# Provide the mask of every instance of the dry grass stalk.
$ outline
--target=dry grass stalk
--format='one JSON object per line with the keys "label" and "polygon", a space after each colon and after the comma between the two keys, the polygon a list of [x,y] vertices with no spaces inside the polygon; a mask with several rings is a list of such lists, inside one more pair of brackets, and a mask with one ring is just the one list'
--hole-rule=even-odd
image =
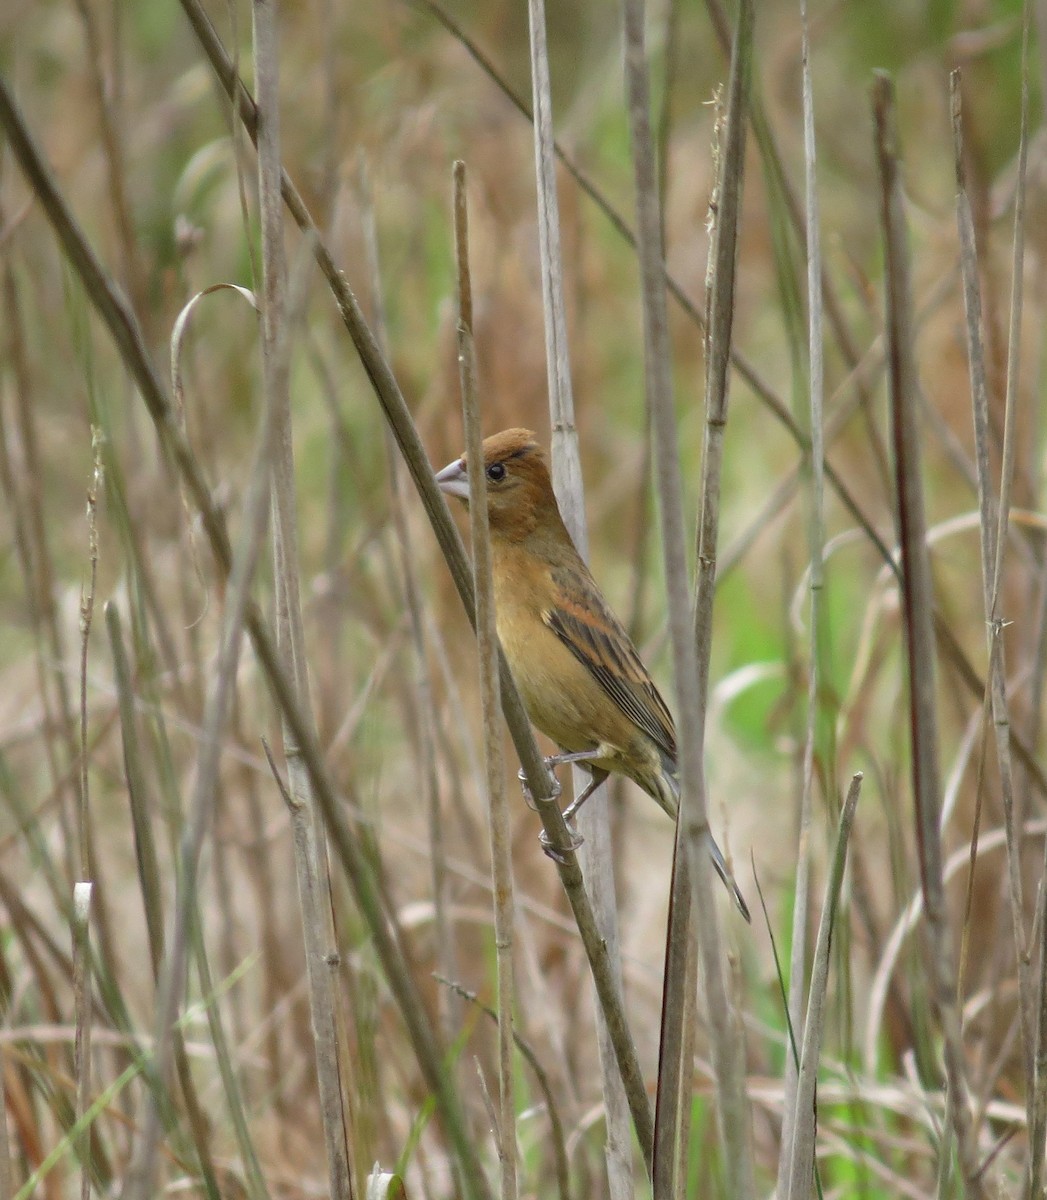
{"label": "dry grass stalk", "polygon": [[[902,567],[902,595],[909,678],[913,784],[920,865],[929,947],[927,968],[932,1004],[943,1034],[948,1103],[949,1127],[956,1138],[964,1189],[976,1200],[984,1192],[972,1130],[952,944],[944,898],[939,819],[941,791],[937,741],[938,734],[935,697],[934,606],[927,547],[916,401],[919,388],[912,342],[911,287],[893,88],[887,75],[878,75],[873,90],[877,161],[880,173],[886,285],[886,322],[897,496],[897,514]],[[947,1178],[947,1152],[942,1145],[940,1180]]]}
{"label": "dry grass stalk", "polygon": [[500,1200],[514,1200],[518,1194],[516,1116],[513,1059],[514,1032],[513,1017],[514,996],[513,939],[514,920],[510,821],[502,740],[498,653],[499,647],[495,618],[492,564],[482,444],[483,439],[472,331],[472,290],[469,266],[467,197],[465,163],[456,161],[453,176],[453,204],[459,316],[458,327],[458,357],[467,457],[474,467],[469,473],[469,507],[475,590],[486,794],[489,811],[496,953],[499,1087],[495,1126],[501,1172]]}
{"label": "dry grass stalk", "polygon": [[[528,8],[533,110],[533,134],[537,184],[538,223],[551,438],[552,480],[559,507],[574,544],[584,559],[589,557],[579,445],[575,419],[566,318],[550,78],[544,0],[529,0]],[[582,809],[577,820],[582,842],[579,858],[596,924],[605,943],[613,987],[622,995],[620,946],[608,807],[609,788],[603,788]],[[596,1020],[605,1113],[605,1157],[612,1200],[627,1200],[633,1189],[632,1143],[629,1120],[629,1104],[602,1009],[597,1003]],[[587,773],[577,765],[571,768],[574,795],[579,795],[588,780]]]}
{"label": "dry grass stalk", "polygon": [[[296,486],[292,443],[290,380],[291,321],[295,314],[289,304],[281,192],[282,173],[279,112],[279,58],[275,5],[268,0],[257,0],[253,3],[255,71],[259,120],[257,148],[262,260],[262,374],[266,409],[273,423],[272,457],[265,463],[272,472],[272,527],[278,644],[302,714],[310,713],[310,696],[299,583]],[[319,1093],[328,1169],[328,1184],[332,1200],[352,1200],[354,1189],[346,1086],[343,1074],[347,1051],[339,1034],[345,1029],[339,1018],[338,953],[333,922],[329,864],[322,818],[292,730],[285,720],[283,733],[294,838],[296,871],[305,948]]]}
{"label": "dry grass stalk", "polygon": [[[90,632],[93,618],[97,581],[99,551],[97,517],[98,495],[102,477],[98,431],[93,431],[93,477],[87,491],[89,574],[86,588],[80,592],[80,787],[79,791],[77,877],[73,885],[72,910],[73,981],[75,1012],[74,1072],[76,1080],[76,1119],[82,1123],[88,1106],[92,1083],[91,1033],[92,1029],[91,991],[88,964],[90,953],[90,925],[92,881],[96,873],[91,850],[91,819],[90,814],[87,683]],[[77,1151],[81,1166],[80,1200],[89,1200],[91,1189],[91,1128],[86,1125],[78,1141]]]}
{"label": "dry grass stalk", "polygon": [[73,982],[75,1009],[74,1069],[76,1080],[76,1118],[81,1131],[77,1141],[77,1154],[80,1161],[80,1200],[89,1200],[91,1189],[92,1158],[91,1149],[91,1126],[85,1121],[91,1088],[91,1051],[92,1012],[90,979],[88,965],[90,954],[90,917],[92,884],[88,881],[80,881],[73,885],[73,923],[72,936]]}
{"label": "dry grass stalk", "polygon": [[[957,193],[957,212],[976,455],[983,593],[989,656],[987,709],[992,721],[1008,844],[1007,874],[1012,930],[1018,974],[1021,1052],[1026,1065],[1027,1097],[1031,1106],[1033,1091],[1033,1006],[1032,979],[1024,920],[1023,885],[1021,871],[1021,838],[1015,824],[1014,779],[1010,742],[1010,724],[1006,691],[1006,660],[999,611],[999,575],[1007,532],[1007,514],[1013,465],[1013,392],[1009,391],[1005,415],[1005,441],[999,499],[994,492],[990,466],[990,420],[986,367],[982,336],[982,307],[978,280],[979,266],[965,167],[959,71],[953,71],[950,84]],[[972,844],[972,881],[977,834]]]}
{"label": "dry grass stalk", "polygon": [[677,1196],[685,1178],[690,1132],[690,1086],[696,1006],[697,956],[694,951],[694,886],[712,921],[712,891],[704,848],[699,853],[705,876],[693,884],[685,841],[681,840],[687,795],[705,820],[700,738],[695,719],[700,700],[696,695],[697,667],[687,619],[687,575],[679,455],[673,399],[671,352],[664,282],[662,210],[650,116],[650,91],[646,57],[644,0],[624,0],[623,13],[626,88],[637,207],[637,240],[642,280],[645,386],[655,445],[661,507],[662,547],[670,593],[670,616],[680,728],[681,806],[671,883],[662,1006],[654,1154],[652,1181],[656,1198]]}
{"label": "dry grass stalk", "polygon": [[[791,1028],[799,1030],[803,1006],[803,986],[806,976],[815,754],[825,749],[819,730],[831,716],[823,711],[823,669],[825,665],[824,554],[825,528],[824,505],[824,430],[823,279],[817,182],[817,164],[807,5],[801,0],[802,87],[806,210],[805,239],[807,261],[809,409],[811,485],[808,530],[810,560],[809,573],[811,646],[808,671],[807,724],[803,757],[789,983],[788,1005]],[[779,1157],[779,1180],[797,1181],[796,1169],[789,1162],[806,1161],[797,1147],[801,1139],[810,1142],[813,1163],[814,1128],[810,1126],[807,1106],[800,1108],[796,1059],[787,1053],[785,1067],[786,1101]],[[833,779],[832,761],[822,761],[823,778]],[[806,1123],[803,1131],[793,1126],[798,1117]],[[809,1183],[797,1183],[799,1196]]]}
{"label": "dry grass stalk", "polygon": [[[654,408],[655,441],[662,498],[663,537],[681,733],[681,804],[676,854],[686,853],[692,876],[700,965],[705,980],[706,1004],[718,1090],[717,1117],[724,1148],[724,1165],[732,1194],[742,1200],[755,1194],[755,1188],[741,1023],[737,1018],[724,973],[718,921],[713,904],[705,841],[709,834],[705,786],[704,744],[708,697],[724,435],[727,417],[728,383],[740,217],[754,17],[753,4],[743,0],[738,10],[726,96],[724,136],[716,189],[717,211],[710,251],[706,328],[706,417],[704,430],[693,627],[688,629],[679,469],[673,415],[664,403]],[[644,268],[644,303],[653,290],[649,267]],[[648,246],[655,246],[652,223]]]}
{"label": "dry grass stalk", "polygon": [[786,1087],[786,1112],[792,1107],[788,1123],[790,1137],[785,1172],[779,1174],[778,1194],[784,1200],[808,1200],[816,1171],[816,1143],[818,1130],[816,1095],[818,1069],[824,1030],[832,932],[841,892],[851,829],[863,778],[859,772],[852,779],[841,813],[834,852],[824,898],[814,952],[800,1057],[795,1088]]}

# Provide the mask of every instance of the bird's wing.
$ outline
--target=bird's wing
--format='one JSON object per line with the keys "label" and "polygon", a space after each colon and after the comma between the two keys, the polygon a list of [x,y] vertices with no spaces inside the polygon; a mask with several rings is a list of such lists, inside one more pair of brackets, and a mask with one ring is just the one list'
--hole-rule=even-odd
{"label": "bird's wing", "polygon": [[574,569],[554,572],[558,596],[558,605],[542,612],[545,623],[588,670],[624,714],[655,742],[674,765],[676,758],[675,731],[671,715],[621,623],[609,608],[592,579]]}

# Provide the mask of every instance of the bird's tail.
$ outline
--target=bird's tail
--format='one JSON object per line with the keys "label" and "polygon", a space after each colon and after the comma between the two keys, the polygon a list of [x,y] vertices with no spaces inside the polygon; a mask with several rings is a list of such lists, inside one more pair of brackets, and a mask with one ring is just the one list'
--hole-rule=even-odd
{"label": "bird's tail", "polygon": [[737,907],[747,923],[751,924],[751,915],[745,900],[733,876],[730,872],[717,844],[710,833],[708,841],[710,856],[718,874],[732,896]]}
{"label": "bird's tail", "polygon": [[[745,900],[725,861],[721,851],[711,833],[708,833],[708,843],[710,858],[720,878],[731,895],[738,909],[747,923],[751,924],[751,915]],[[675,819],[678,813],[679,803],[679,784],[676,776],[667,770],[661,774],[659,791],[662,795],[654,796],[659,803]]]}

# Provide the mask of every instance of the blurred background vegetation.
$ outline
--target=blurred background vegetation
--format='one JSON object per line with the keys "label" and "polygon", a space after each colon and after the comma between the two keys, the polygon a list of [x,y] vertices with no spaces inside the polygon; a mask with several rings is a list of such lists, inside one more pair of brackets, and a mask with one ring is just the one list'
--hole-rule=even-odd
{"label": "blurred background vegetation", "polygon": [[[95,1091],[109,1086],[129,1060],[128,1038],[152,1036],[154,996],[104,602],[114,600],[124,619],[167,914],[225,594],[134,389],[11,156],[0,143],[0,484],[0,1035],[14,1193],[57,1145],[70,1149],[26,1195],[73,1196],[79,1175],[71,1149],[72,999],[69,919],[79,778],[80,602],[91,573],[85,501],[99,444],[98,559],[85,682],[96,936],[108,984],[96,983]],[[301,560],[313,703],[328,763],[398,914],[415,976],[452,1039],[459,1087],[486,1162],[494,1163],[480,1077],[494,1090],[493,1024],[431,978],[438,968],[490,1001],[494,967],[486,816],[480,783],[474,642],[412,489],[392,490],[385,423],[328,293],[315,273],[291,363]],[[445,12],[495,67],[499,86],[428,3],[301,1],[280,7],[283,158],[366,311],[383,314],[389,357],[437,469],[461,451],[450,204],[451,161],[468,163],[477,348],[486,432],[523,424],[549,439],[531,127],[505,93],[531,100],[525,4],[447,0]],[[1014,166],[1019,134],[1021,5],[1012,0],[815,4],[810,17],[824,268],[840,321],[826,336],[826,398],[841,415],[828,456],[881,536],[894,543],[882,362],[883,286],[869,87],[875,67],[896,78],[913,258],[925,432],[925,475],[939,606],[980,676],[986,669],[970,400],[959,277],[948,71],[962,68],[967,166],[979,243],[995,450],[1002,432]],[[259,287],[254,160],[178,5],[157,0],[8,0],[0,9],[0,66],[95,248],[131,300],[162,372],[176,315],[195,293],[219,281]],[[912,826],[904,665],[896,589],[875,549],[830,490],[827,694],[835,752],[820,759],[815,854],[819,879],[846,779],[866,772],[834,962],[818,1143],[826,1195],[931,1195],[941,1112],[916,938],[897,931],[919,883]],[[769,933],[788,962],[797,803],[807,695],[806,473],[795,441],[736,372],[727,435],[709,746],[710,818],[752,902],[754,864],[769,911],[748,930],[723,906],[746,1031],[755,1152],[768,1189],[776,1168],[786,1030]],[[185,1038],[224,1195],[249,1190],[216,1064],[208,1010],[225,1024],[251,1139],[272,1197],[327,1194],[289,824],[259,745],[279,729],[251,655],[245,652],[198,889],[216,996],[193,975]],[[636,255],[605,215],[563,170],[559,182],[570,345],[594,573],[669,695],[671,676],[649,454]],[[1015,956],[1002,850],[989,837],[1003,823],[995,761],[984,737],[982,700],[945,661],[939,674],[952,914],[965,946],[961,984],[971,1071],[998,1187],[1016,1186],[1025,1149],[1023,1071],[1016,1031]],[[786,191],[803,198],[799,7],[768,0],[758,5],[753,93],[780,161],[749,136],[734,345],[802,426],[807,422],[806,262]],[[604,1195],[601,1098],[586,968],[532,812],[513,805],[519,1031],[546,1070],[564,1122],[574,1195]],[[400,1167],[416,1195],[453,1195],[439,1129],[362,922],[337,875],[334,901],[353,1066],[347,1079],[359,1167]],[[700,312],[704,303],[715,110],[727,63],[706,6],[659,0],[648,11],[668,269]],[[631,226],[633,193],[617,6],[570,3],[548,7],[555,129],[564,151]],[[260,361],[255,313],[225,290],[199,303],[184,348],[185,427],[235,532],[260,410]],[[610,789],[628,1007],[644,1069],[654,1078],[672,826],[645,798],[621,782]],[[1045,143],[1030,147],[1025,316],[1014,503],[1031,514],[1043,507],[1042,355]],[[1008,562],[1004,591],[1013,724],[1039,744],[1045,557],[1038,519],[1027,516]],[[432,824],[424,801],[421,670],[405,599],[405,576],[420,590],[453,959],[443,963],[434,924]],[[688,518],[694,520],[704,416],[702,334],[683,306],[670,302]],[[109,1097],[94,1124],[94,1180],[101,1193],[122,1180],[145,1092],[139,1079]],[[519,1069],[521,1195],[552,1193],[547,1111],[528,1067]],[[707,1065],[698,1047],[691,1196],[723,1195]],[[1020,775],[1029,920],[1042,860],[1042,802]],[[207,6],[251,87],[250,5]],[[171,1194],[198,1194],[175,1119],[163,1171]],[[1043,52],[1030,54],[1033,126],[1039,122]],[[984,846],[968,893],[968,855],[976,820]],[[267,598],[271,568],[263,563],[255,591]]]}

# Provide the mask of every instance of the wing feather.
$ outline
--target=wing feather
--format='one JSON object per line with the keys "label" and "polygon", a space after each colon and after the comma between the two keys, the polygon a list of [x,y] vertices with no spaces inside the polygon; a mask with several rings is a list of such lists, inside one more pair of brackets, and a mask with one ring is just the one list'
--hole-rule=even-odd
{"label": "wing feather", "polygon": [[675,766],[676,758],[675,732],[671,714],[622,625],[606,604],[595,583],[572,570],[569,578],[558,579],[559,594],[566,598],[562,604],[543,613],[545,622],[571,652],[588,670],[624,714],[641,730],[650,737]]}

